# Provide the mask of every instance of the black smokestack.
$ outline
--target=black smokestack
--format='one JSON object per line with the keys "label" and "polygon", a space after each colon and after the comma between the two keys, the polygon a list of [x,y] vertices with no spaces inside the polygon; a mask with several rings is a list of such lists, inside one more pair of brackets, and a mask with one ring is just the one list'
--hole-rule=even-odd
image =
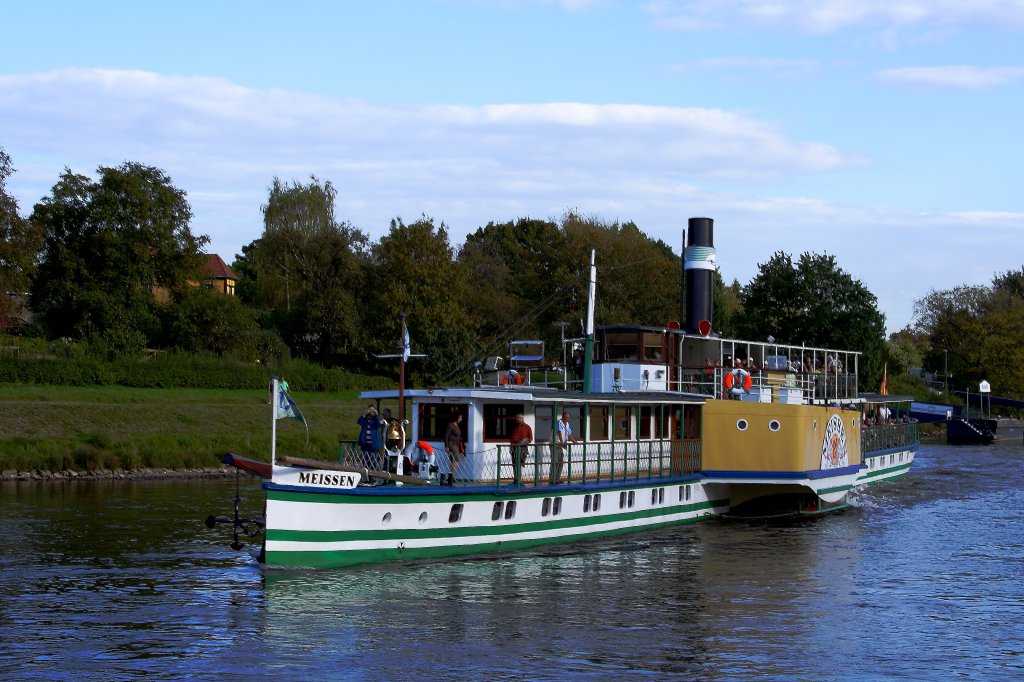
{"label": "black smokestack", "polygon": [[[684,330],[688,333],[709,333],[712,328],[712,311],[713,277],[716,267],[716,256],[713,241],[713,220],[709,218],[690,218],[688,222],[688,234],[684,251],[685,317]],[[705,326],[700,323],[706,321]],[[706,331],[701,329],[706,326]]]}

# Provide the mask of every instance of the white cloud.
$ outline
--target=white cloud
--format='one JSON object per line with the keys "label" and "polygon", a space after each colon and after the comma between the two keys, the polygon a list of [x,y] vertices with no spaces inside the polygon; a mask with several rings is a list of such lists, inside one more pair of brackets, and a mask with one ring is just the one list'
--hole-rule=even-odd
{"label": "white cloud", "polygon": [[[863,163],[857,157],[823,142],[796,140],[769,122],[718,109],[570,103],[395,107],[288,91],[247,89],[223,79],[174,77],[143,72],[81,69],[0,78],[0,140],[19,171],[7,181],[25,213],[50,189],[64,165],[90,175],[96,167],[131,160],[162,167],[188,195],[195,214],[193,230],[212,237],[212,248],[229,260],[262,231],[260,210],[272,178],[303,179],[314,173],[339,188],[338,216],[378,237],[396,215],[412,221],[424,213],[449,225],[454,242],[485,223],[522,217],[557,218],[570,208],[611,220],[630,220],[678,250],[688,216],[713,216],[725,278],[746,282],[775,250],[836,253],[843,268],[864,282],[878,295],[894,329],[909,321],[912,301],[905,291],[909,281],[922,290],[990,279],[993,272],[1010,269],[1024,215],[979,209],[951,215],[901,213],[870,206],[840,206],[812,197],[758,195],[759,179],[788,180]],[[976,232],[964,226],[984,225],[990,257],[948,268],[931,267],[976,250]]]}
{"label": "white cloud", "polygon": [[679,73],[686,73],[692,71],[726,71],[738,73],[741,77],[760,78],[766,75],[772,78],[781,79],[801,79],[816,76],[821,73],[821,65],[817,60],[807,59],[791,59],[769,58],[754,59],[744,58],[710,58],[676,65],[673,70]]}
{"label": "white cloud", "polygon": [[908,85],[945,88],[972,89],[1003,86],[1013,84],[1024,78],[1024,67],[983,67],[959,65],[957,66],[920,67],[905,67],[880,70],[876,75],[882,82],[898,85]]}
{"label": "white cloud", "polygon": [[959,0],[656,0],[647,4],[647,10],[657,25],[670,30],[700,30],[735,26],[767,27],[816,35],[829,34],[845,30],[862,29],[884,33],[909,30],[929,32],[943,32],[976,27],[1018,31],[1024,30],[1024,3],[1019,0],[978,0],[974,2]]}

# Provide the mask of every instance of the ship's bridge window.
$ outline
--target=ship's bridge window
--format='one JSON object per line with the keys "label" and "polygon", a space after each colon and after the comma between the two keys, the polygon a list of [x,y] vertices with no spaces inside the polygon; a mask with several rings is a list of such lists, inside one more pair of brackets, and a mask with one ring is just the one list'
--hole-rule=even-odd
{"label": "ship's bridge window", "polygon": [[638,335],[635,333],[609,333],[604,336],[604,345],[605,355],[604,359],[609,360],[631,362],[637,362],[641,357],[638,351]]}

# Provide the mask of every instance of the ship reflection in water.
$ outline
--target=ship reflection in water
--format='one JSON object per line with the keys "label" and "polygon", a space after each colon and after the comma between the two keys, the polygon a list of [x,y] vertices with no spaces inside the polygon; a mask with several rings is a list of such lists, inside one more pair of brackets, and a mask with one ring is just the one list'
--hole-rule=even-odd
{"label": "ship reflection in water", "polygon": [[[0,499],[0,640],[0,678],[9,679],[99,679],[259,676],[328,679],[604,678],[640,674],[686,678],[746,678],[754,675],[834,679],[946,677],[960,673],[982,678],[1021,675],[1024,637],[1018,624],[1024,588],[1019,578],[1024,555],[1024,493],[1012,482],[1024,479],[1024,452],[1019,431],[986,448],[922,444],[912,477],[867,488],[844,512],[788,526],[720,520],[524,553],[455,560],[303,572],[262,569],[252,556],[196,531],[204,514],[233,495],[234,482],[104,482],[3,484]],[[243,506],[259,504],[262,494],[254,482],[243,486]]]}

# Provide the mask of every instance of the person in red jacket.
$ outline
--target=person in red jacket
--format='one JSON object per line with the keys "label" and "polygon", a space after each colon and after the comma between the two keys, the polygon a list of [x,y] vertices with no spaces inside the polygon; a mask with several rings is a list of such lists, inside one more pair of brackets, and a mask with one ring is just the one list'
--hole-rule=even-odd
{"label": "person in red jacket", "polygon": [[511,450],[515,475],[515,483],[519,485],[521,478],[521,465],[525,458],[528,447],[533,442],[533,437],[532,428],[525,421],[524,414],[520,413],[516,415],[516,425],[513,430],[509,443],[513,446]]}

